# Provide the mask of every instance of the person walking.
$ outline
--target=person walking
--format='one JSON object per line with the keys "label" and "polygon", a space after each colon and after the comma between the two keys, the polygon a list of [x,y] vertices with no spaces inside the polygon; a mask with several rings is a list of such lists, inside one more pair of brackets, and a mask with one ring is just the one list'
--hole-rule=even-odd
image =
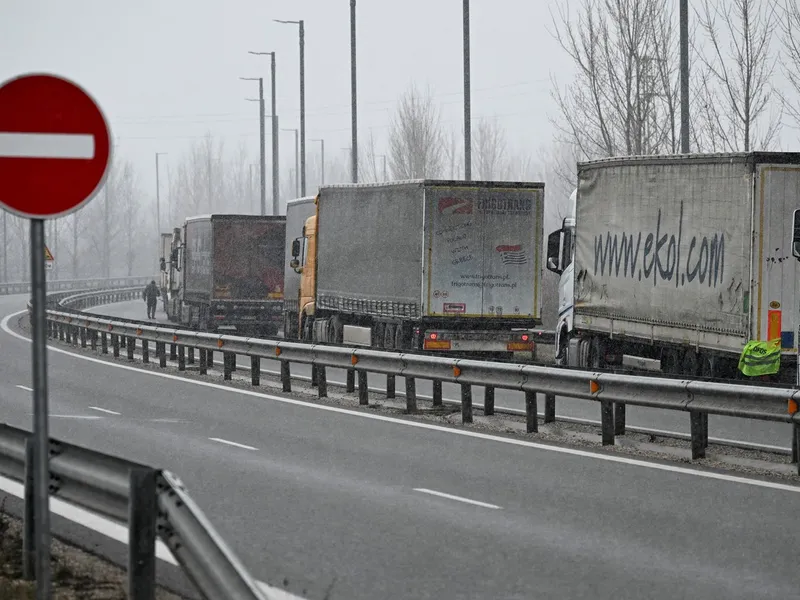
{"label": "person walking", "polygon": [[147,305],[147,319],[155,319],[156,315],[156,309],[158,297],[160,296],[160,291],[156,285],[155,279],[151,281],[143,291],[143,299]]}

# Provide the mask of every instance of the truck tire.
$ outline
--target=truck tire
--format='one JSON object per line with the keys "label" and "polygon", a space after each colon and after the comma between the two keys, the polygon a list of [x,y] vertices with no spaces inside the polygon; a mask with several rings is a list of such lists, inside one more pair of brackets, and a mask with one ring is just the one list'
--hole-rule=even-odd
{"label": "truck tire", "polygon": [[394,350],[395,342],[396,328],[395,324],[388,323],[385,325],[385,329],[383,341],[383,345],[384,349],[390,350]]}

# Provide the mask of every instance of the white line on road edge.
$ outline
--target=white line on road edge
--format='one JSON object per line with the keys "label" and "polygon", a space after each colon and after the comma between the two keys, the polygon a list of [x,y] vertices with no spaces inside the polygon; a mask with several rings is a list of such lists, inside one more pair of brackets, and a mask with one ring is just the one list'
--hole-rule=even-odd
{"label": "white line on road edge", "polygon": [[121,415],[121,413],[119,412],[114,411],[102,408],[101,407],[89,406],[89,409],[109,414],[114,415]]}
{"label": "white line on road edge", "polygon": [[[51,512],[80,525],[123,544],[128,545],[129,541],[128,527],[107,518],[81,508],[57,498],[51,497],[49,501]],[[278,588],[272,588],[263,582],[256,580],[256,583],[269,600],[303,600],[302,597],[293,595]],[[0,490],[24,500],[24,487],[19,482],[0,476]],[[161,540],[156,540],[156,558],[175,566],[180,566],[169,549]]]}
{"label": "white line on road edge", "polygon": [[9,158],[35,158],[58,159],[93,159],[95,155],[95,145],[94,136],[89,134],[60,134],[5,132],[0,132],[0,157]]}
{"label": "white line on road edge", "polygon": [[424,488],[414,488],[415,491],[461,502],[491,509],[500,509],[503,507],[474,500],[463,497],[453,495]]}
{"label": "white line on road edge", "polygon": [[[408,420],[320,404],[254,391],[236,388],[211,382],[200,381],[166,373],[155,372],[132,366],[113,362],[75,353],[53,346],[48,346],[48,350],[109,367],[135,372],[141,375],[156,377],[215,390],[313,409],[404,426],[517,446],[532,448],[544,451],[657,470],[783,491],[800,494],[800,485],[793,485],[761,480],[668,464],[664,464],[621,456],[573,448],[551,445],[489,434]],[[27,313],[27,309],[5,316],[0,323],[0,329],[13,337],[31,343],[30,339],[11,330],[8,324],[11,319]]]}
{"label": "white line on road edge", "polygon": [[17,388],[30,392],[33,392],[33,389],[29,387],[21,385],[16,385]]}
{"label": "white line on road edge", "polygon": [[228,445],[240,448],[254,451],[259,449],[254,447],[246,445],[231,441],[226,440],[219,438],[209,438],[209,440]]}
{"label": "white line on road edge", "polygon": [[[85,420],[100,420],[104,418],[100,416],[90,415],[68,415],[50,414],[49,417],[52,418],[78,419]],[[28,413],[31,415],[34,413]]]}

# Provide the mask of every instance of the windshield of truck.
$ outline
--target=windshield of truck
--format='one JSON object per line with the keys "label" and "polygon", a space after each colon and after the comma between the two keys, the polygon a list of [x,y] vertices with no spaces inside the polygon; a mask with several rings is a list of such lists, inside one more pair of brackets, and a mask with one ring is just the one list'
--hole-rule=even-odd
{"label": "windshield of truck", "polygon": [[252,300],[283,299],[284,253],[284,224],[254,220],[238,221],[231,220],[215,222],[214,249],[214,295],[215,299]]}

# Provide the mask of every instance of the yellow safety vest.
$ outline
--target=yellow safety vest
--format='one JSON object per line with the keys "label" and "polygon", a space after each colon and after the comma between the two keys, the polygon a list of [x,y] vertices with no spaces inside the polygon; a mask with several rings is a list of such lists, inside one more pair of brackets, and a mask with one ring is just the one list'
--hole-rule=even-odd
{"label": "yellow safety vest", "polygon": [[739,370],[746,376],[757,376],[774,374],[778,372],[780,367],[781,353],[781,340],[780,338],[770,341],[758,341],[752,340],[747,343],[742,352],[738,366]]}

